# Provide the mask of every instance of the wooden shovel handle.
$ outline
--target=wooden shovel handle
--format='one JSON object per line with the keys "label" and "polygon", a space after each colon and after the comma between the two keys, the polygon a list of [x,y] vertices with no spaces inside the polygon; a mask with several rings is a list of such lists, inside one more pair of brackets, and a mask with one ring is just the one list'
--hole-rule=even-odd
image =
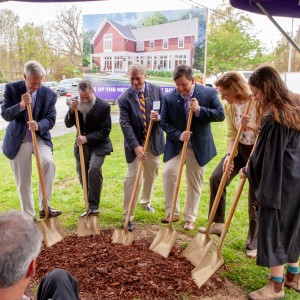
{"label": "wooden shovel handle", "polygon": [[[246,178],[241,178],[240,181],[238,188],[235,194],[234,199],[231,206],[230,211],[226,220],[224,228],[222,232],[218,246],[218,249],[219,253],[220,253],[223,242],[227,233],[233,217],[235,211],[241,194],[243,190],[244,186],[245,183],[247,178],[245,177]],[[255,148],[258,136],[257,136],[254,144],[248,159],[247,162],[246,167],[247,167],[251,156]]]}
{"label": "wooden shovel handle", "polygon": [[[185,161],[187,149],[188,141],[185,140],[183,144],[181,155],[179,168],[177,177],[176,181],[175,190],[173,195],[172,206],[169,218],[169,227],[171,230],[172,226],[172,222],[175,210],[176,202],[179,190],[180,184],[183,168]],[[190,108],[189,112],[187,124],[186,131],[190,131],[191,124],[193,115],[193,112]]]}
{"label": "wooden shovel handle", "polygon": [[[42,171],[40,159],[39,151],[37,143],[36,135],[35,131],[31,130],[32,139],[33,143],[34,151],[35,154],[37,167],[39,179],[40,184],[42,193],[42,199],[45,212],[45,218],[48,218],[49,214],[49,210],[47,200],[46,190],[44,181],[44,177]],[[31,104],[29,104],[28,106],[27,104],[27,109],[29,121],[33,121],[32,111]]]}
{"label": "wooden shovel handle", "polygon": [[[213,222],[214,217],[216,213],[225,184],[227,180],[229,173],[227,169],[228,168],[226,168],[222,176],[221,181],[218,188],[217,193],[214,200],[212,208],[210,213],[208,222],[206,228],[206,234],[208,237],[210,229],[210,228]],[[237,149],[241,134],[244,128],[240,126],[233,145],[230,155],[227,162],[228,165],[232,163],[234,157],[237,150]],[[252,96],[249,101],[248,105],[246,109],[245,114],[248,114],[252,106],[254,99]]]}
{"label": "wooden shovel handle", "polygon": [[[87,185],[86,172],[84,156],[83,149],[83,147],[80,143],[79,148],[80,164],[81,168],[82,186],[83,186],[84,196],[85,208],[87,214],[88,212],[88,202]],[[80,136],[81,134],[79,119],[78,112],[77,108],[74,109],[75,117],[77,132],[77,136]]]}
{"label": "wooden shovel handle", "polygon": [[[140,160],[139,162],[137,174],[135,180],[133,191],[131,197],[127,214],[124,226],[125,231],[127,232],[128,230],[128,225],[130,218],[130,216],[133,210],[134,202],[136,195],[138,190],[139,184],[140,179],[144,164],[144,160]],[[153,125],[153,121],[151,118],[150,120],[147,132],[145,143],[143,148],[144,152],[147,152],[150,136],[152,129]]]}

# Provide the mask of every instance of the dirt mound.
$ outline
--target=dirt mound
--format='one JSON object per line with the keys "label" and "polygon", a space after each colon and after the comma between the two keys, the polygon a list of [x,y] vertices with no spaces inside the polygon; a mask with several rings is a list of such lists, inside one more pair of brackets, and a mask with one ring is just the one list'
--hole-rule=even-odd
{"label": "dirt mound", "polygon": [[62,241],[49,248],[43,248],[37,260],[37,272],[32,285],[37,285],[41,278],[54,268],[61,268],[67,270],[77,279],[82,300],[107,299],[146,299],[173,299],[246,299],[244,293],[235,287],[217,273],[212,276],[206,284],[199,289],[193,281],[191,275],[192,266],[185,258],[181,256],[182,250],[179,245],[175,245],[167,259],[149,250],[153,238],[146,235],[139,236],[135,230],[135,240],[131,246],[111,243],[112,230],[102,230],[99,236],[78,237],[75,233],[69,235]]}

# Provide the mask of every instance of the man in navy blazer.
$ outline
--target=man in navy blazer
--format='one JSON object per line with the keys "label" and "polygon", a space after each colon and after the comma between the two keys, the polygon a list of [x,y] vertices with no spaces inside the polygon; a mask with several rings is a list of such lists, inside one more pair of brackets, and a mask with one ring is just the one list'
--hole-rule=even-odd
{"label": "man in navy blazer", "polygon": [[[122,129],[124,137],[124,143],[125,153],[128,169],[124,183],[124,219],[126,218],[133,189],[137,171],[140,160],[145,160],[142,178],[143,184],[141,198],[141,206],[150,212],[154,212],[150,199],[156,177],[157,177],[160,163],[160,155],[164,150],[165,143],[163,130],[160,125],[160,113],[162,98],[162,92],[160,87],[145,81],[146,78],[145,67],[138,63],[132,63],[128,72],[130,78],[131,86],[119,97],[118,102],[120,109],[120,125]],[[145,122],[149,125],[150,119],[153,119],[153,126],[150,137],[147,153],[144,152],[143,147],[146,133],[141,105],[140,92],[142,92],[142,96],[145,100]],[[133,231],[133,214],[131,214],[128,230]],[[134,208],[136,204],[137,198],[136,196]]]}
{"label": "man in navy blazer", "polygon": [[[61,212],[50,207],[50,200],[55,173],[55,166],[53,162],[52,152],[53,148],[49,130],[53,128],[56,118],[56,111],[55,107],[57,96],[51,89],[42,85],[46,72],[42,65],[36,61],[28,61],[24,67],[24,80],[7,84],[5,89],[4,100],[1,109],[1,115],[3,119],[9,122],[3,142],[3,152],[7,158],[9,158],[11,167],[14,173],[20,203],[23,211],[35,218],[35,214],[31,183],[33,145],[30,131],[34,131],[36,134],[40,157],[43,176],[44,178],[50,217],[59,216]],[[40,218],[45,218],[45,211],[43,206],[41,189],[39,192],[39,214]],[[33,121],[29,121],[26,107],[30,104],[32,108]]]}
{"label": "man in navy blazer", "polygon": [[[164,96],[161,114],[161,126],[167,135],[166,140],[166,145],[164,153],[164,164],[163,177],[166,217],[161,221],[164,223],[169,223],[173,196],[180,163],[181,152],[184,141],[188,141],[187,151],[185,160],[186,168],[187,191],[183,218],[185,222],[184,228],[188,230],[194,230],[195,222],[197,216],[204,171],[204,166],[217,154],[211,130],[211,122],[223,121],[225,117],[222,105],[217,95],[217,91],[211,88],[196,84],[195,85],[191,67],[184,65],[178,65],[174,71],[173,78],[177,88]],[[172,222],[178,221],[180,208],[179,200],[178,196]],[[190,109],[193,111],[192,121],[190,131],[186,131],[188,114]]]}

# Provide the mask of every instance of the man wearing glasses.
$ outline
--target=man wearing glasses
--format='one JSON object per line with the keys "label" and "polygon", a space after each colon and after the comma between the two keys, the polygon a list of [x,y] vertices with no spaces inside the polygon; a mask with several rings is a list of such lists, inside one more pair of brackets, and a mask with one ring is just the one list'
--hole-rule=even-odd
{"label": "man wearing glasses", "polygon": [[[55,173],[55,167],[52,156],[53,146],[51,140],[51,136],[49,131],[53,128],[56,118],[56,111],[55,107],[57,96],[51,89],[42,85],[46,72],[42,65],[36,61],[28,61],[24,67],[24,80],[6,84],[3,103],[1,107],[1,115],[3,119],[9,122],[2,146],[4,155],[10,160],[10,164],[14,174],[20,202],[23,211],[35,219],[35,214],[31,182],[33,145],[31,131],[35,132],[39,151],[47,198],[49,209],[49,217],[55,217],[61,214],[61,211],[50,208],[50,200]],[[39,217],[44,219],[45,215],[42,199],[42,193],[39,189]],[[27,105],[31,105],[33,117],[33,121],[29,121],[27,109]]]}

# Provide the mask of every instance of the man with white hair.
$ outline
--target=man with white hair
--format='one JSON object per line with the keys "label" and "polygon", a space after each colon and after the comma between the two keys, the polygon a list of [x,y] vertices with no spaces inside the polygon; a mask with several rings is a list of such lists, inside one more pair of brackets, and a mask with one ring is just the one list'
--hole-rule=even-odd
{"label": "man with white hair", "polygon": [[[24,212],[35,218],[35,214],[31,183],[32,163],[33,147],[31,131],[34,131],[36,135],[47,198],[48,206],[50,206],[50,200],[55,174],[55,166],[53,162],[53,148],[50,131],[55,124],[56,118],[56,111],[55,106],[57,98],[56,93],[46,86],[42,85],[46,73],[44,68],[39,62],[31,60],[27,62],[24,67],[24,80],[19,81],[6,84],[3,103],[1,107],[1,115],[5,121],[9,122],[3,142],[3,152],[6,157],[10,159],[10,164],[14,174],[21,207]],[[40,188],[39,193],[39,218],[45,218],[45,212],[42,199],[43,196]],[[63,212],[49,207],[49,217],[56,217]],[[26,108],[31,105],[33,117],[33,121],[29,121],[28,113]]]}
{"label": "man with white hair", "polygon": [[[34,277],[36,269],[36,260],[40,252],[42,240],[41,234],[38,226],[29,215],[22,212],[15,211],[11,211],[0,214],[0,300],[31,299],[24,295],[26,287],[29,285],[30,279]],[[77,286],[77,281],[67,272],[61,269],[54,269],[44,277],[39,286],[37,300],[43,300],[50,299],[79,300],[79,296]]]}
{"label": "man with white hair", "polygon": [[[139,63],[132,63],[129,68],[128,74],[131,86],[123,92],[118,99],[120,111],[120,124],[124,137],[124,148],[128,170],[124,182],[124,210],[123,217],[125,221],[130,204],[130,200],[133,192],[137,172],[140,161],[144,161],[144,164],[139,187],[142,186],[140,199],[141,205],[147,211],[151,213],[156,212],[152,206],[151,201],[151,197],[154,187],[155,181],[157,177],[160,164],[160,155],[163,153],[165,144],[164,134],[160,124],[160,113],[163,94],[160,87],[151,83],[146,80],[146,71],[145,66]],[[147,152],[144,151],[144,145],[149,125],[151,118],[153,121],[153,125],[149,141]],[[128,225],[128,230],[132,232],[134,228],[133,221],[134,215],[132,211]],[[134,209],[136,205],[138,197],[138,192],[134,200]]]}
{"label": "man with white hair", "polygon": [[[102,99],[96,97],[90,81],[84,79],[78,82],[78,100],[71,100],[69,103],[70,108],[65,117],[65,124],[68,129],[76,124],[74,109],[78,109],[79,122],[81,135],[76,137],[74,152],[76,160],[76,169],[81,183],[82,185],[82,178],[79,151],[79,145],[83,145],[84,159],[88,189],[88,200],[89,206],[88,211],[88,215],[98,215],[101,191],[103,182],[102,171],[102,166],[104,162],[105,156],[110,154],[113,150],[111,141],[109,136],[111,129],[110,105]],[[85,216],[87,212],[85,212],[80,216]]]}

